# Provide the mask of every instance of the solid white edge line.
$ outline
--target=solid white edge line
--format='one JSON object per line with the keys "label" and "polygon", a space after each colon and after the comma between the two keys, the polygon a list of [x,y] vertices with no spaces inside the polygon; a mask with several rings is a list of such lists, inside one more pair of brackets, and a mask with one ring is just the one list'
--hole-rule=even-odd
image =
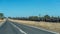
{"label": "solid white edge line", "polygon": [[26,34],[28,33],[25,32],[17,26],[15,24],[11,23],[14,27],[18,29],[21,33]]}
{"label": "solid white edge line", "polygon": [[49,32],[56,34],[60,34],[59,33],[48,30],[45,30],[47,29],[37,27],[28,25],[24,24],[22,24],[33,28],[36,28],[42,30]]}

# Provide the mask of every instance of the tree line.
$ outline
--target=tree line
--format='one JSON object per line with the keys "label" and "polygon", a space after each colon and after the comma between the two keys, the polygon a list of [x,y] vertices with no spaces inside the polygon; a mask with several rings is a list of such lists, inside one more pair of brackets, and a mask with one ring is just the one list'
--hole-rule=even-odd
{"label": "tree line", "polygon": [[52,16],[52,17],[48,15],[44,15],[43,17],[38,16],[34,16],[24,17],[7,17],[11,19],[23,20],[35,21],[41,22],[39,21],[51,22],[60,22],[60,17],[59,16],[57,17]]}

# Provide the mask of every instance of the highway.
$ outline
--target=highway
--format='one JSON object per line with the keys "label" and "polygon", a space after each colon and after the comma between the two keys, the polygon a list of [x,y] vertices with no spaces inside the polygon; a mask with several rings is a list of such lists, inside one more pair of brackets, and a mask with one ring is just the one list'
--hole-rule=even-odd
{"label": "highway", "polygon": [[39,29],[31,27],[21,24],[15,23],[16,22],[11,22],[7,20],[0,28],[0,34],[56,34],[51,32],[50,32]]}

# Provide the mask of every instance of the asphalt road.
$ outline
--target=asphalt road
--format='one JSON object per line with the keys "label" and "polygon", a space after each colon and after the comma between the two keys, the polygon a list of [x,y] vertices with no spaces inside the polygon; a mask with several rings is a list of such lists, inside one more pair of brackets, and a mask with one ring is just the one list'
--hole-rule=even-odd
{"label": "asphalt road", "polygon": [[56,34],[54,33],[50,33],[52,32],[45,31],[35,28],[24,25],[12,22],[8,21],[6,21],[0,28],[0,34]]}

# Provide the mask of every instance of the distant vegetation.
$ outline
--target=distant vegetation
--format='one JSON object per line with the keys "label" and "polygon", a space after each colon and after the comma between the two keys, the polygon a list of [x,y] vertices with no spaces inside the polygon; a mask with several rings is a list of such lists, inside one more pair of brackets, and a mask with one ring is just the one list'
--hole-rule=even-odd
{"label": "distant vegetation", "polygon": [[24,17],[9,17],[7,18],[14,19],[21,20],[25,20],[36,21],[40,21],[51,22],[60,22],[60,17],[59,16],[57,17],[52,16],[52,17],[48,15],[46,15],[42,17],[38,16],[34,16]]}
{"label": "distant vegetation", "polygon": [[0,13],[0,19],[4,19],[4,14],[2,13]]}

